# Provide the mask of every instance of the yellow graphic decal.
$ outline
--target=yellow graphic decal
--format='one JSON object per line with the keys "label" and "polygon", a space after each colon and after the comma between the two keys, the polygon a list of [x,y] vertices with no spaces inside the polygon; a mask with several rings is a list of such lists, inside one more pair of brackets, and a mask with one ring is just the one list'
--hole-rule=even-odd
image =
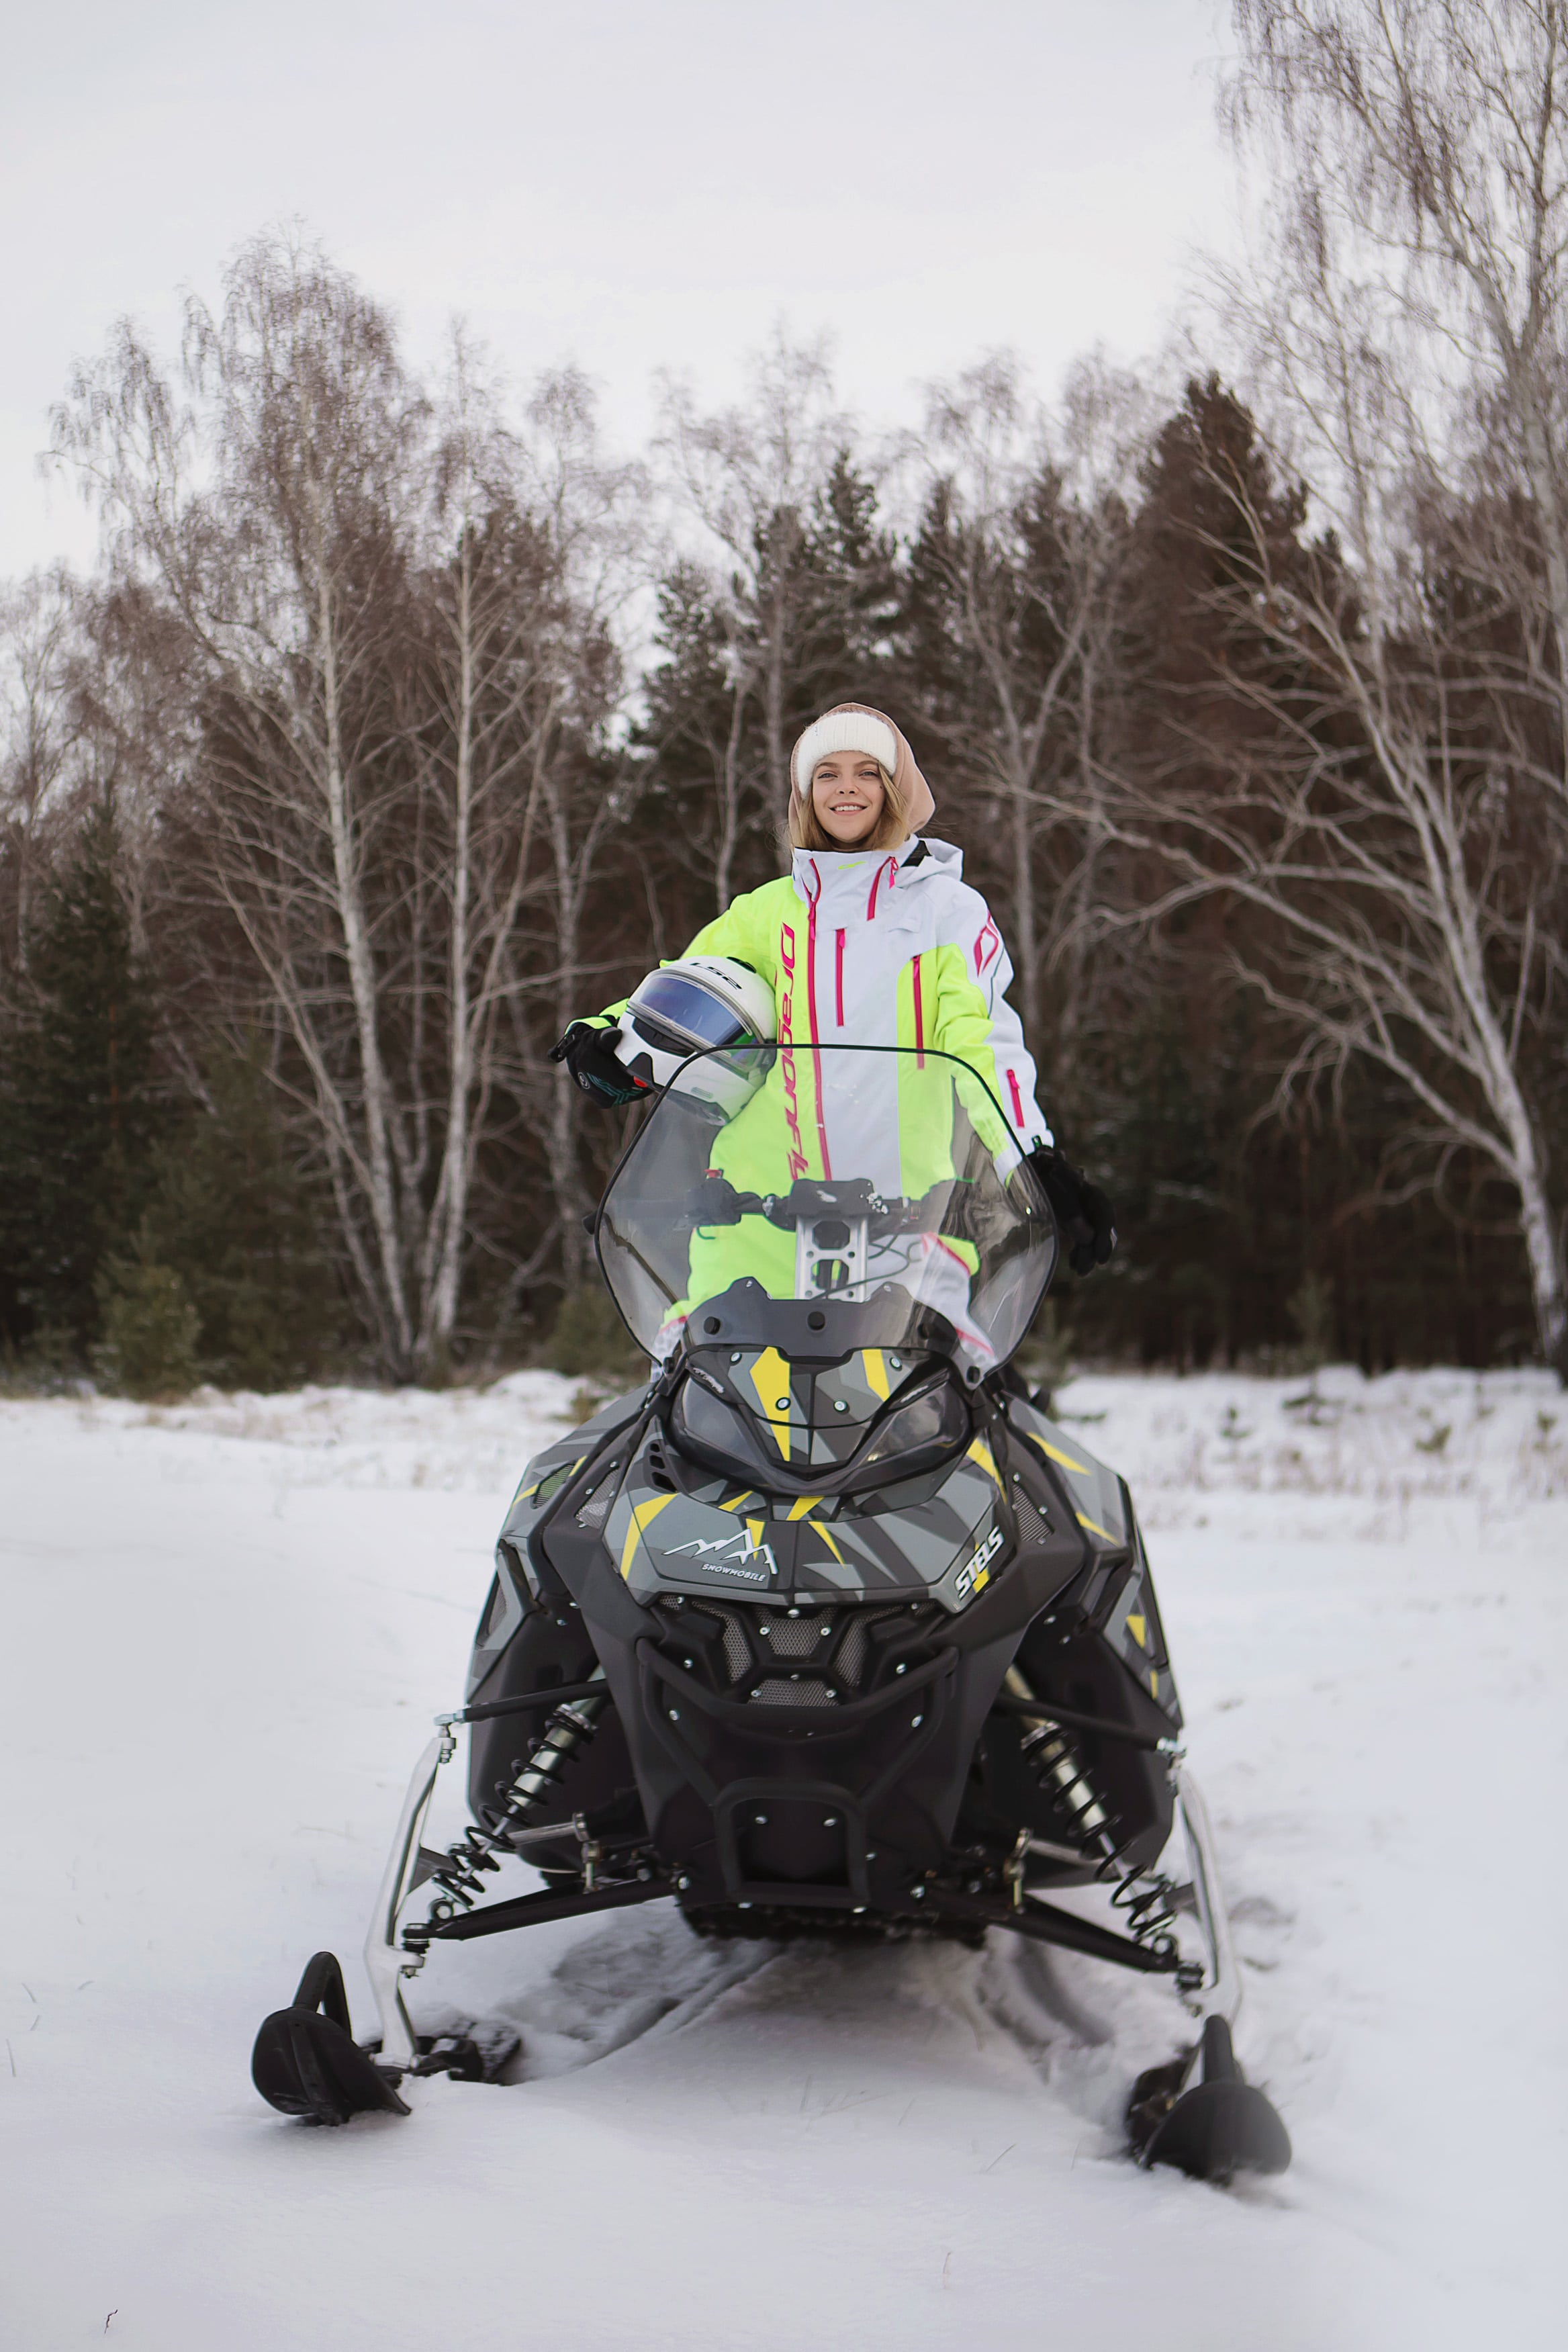
{"label": "yellow graphic decal", "polygon": [[1151,1670],[1149,1677],[1152,1696],[1158,1699],[1158,1675],[1157,1671]]}
{"label": "yellow graphic decal", "polygon": [[890,1386],[883,1350],[878,1348],[861,1350],[861,1360],[867,1382],[873,1391],[884,1401],[890,1397]]}
{"label": "yellow graphic decal", "polygon": [[999,1488],[1001,1482],[993,1456],[988,1448],[982,1440],[976,1439],[967,1451],[967,1458],[974,1460]]}
{"label": "yellow graphic decal", "polygon": [[632,1507],[630,1524],[623,1546],[620,1566],[623,1579],[627,1578],[638,1541],[646,1528],[664,1508],[675,1498],[673,1495],[660,1495]]}
{"label": "yellow graphic decal", "polygon": [[835,1559],[840,1564],[843,1564],[843,1555],[832,1535],[826,1526],[816,1522],[809,1522],[810,1531],[818,1535],[824,1540]]}
{"label": "yellow graphic decal", "polygon": [[808,1517],[810,1511],[825,1498],[820,1495],[799,1497],[791,1506],[787,1516],[789,1520],[798,1520]]}
{"label": "yellow graphic decal", "polygon": [[788,1461],[789,1451],[789,1367],[777,1349],[770,1347],[761,1352],[750,1372],[751,1381],[784,1458]]}
{"label": "yellow graphic decal", "polygon": [[762,1546],[762,1532],[766,1522],[759,1518],[749,1518],[745,1522],[754,1549],[760,1549]]}
{"label": "yellow graphic decal", "polygon": [[1116,1544],[1119,1538],[1081,1512],[1075,1514],[1079,1524],[1103,1538],[1109,1543]]}
{"label": "yellow graphic decal", "polygon": [[1140,1648],[1147,1649],[1146,1622],[1145,1616],[1139,1613],[1129,1613],[1125,1621],[1128,1629]]}
{"label": "yellow graphic decal", "polygon": [[1026,1433],[1048,1457],[1070,1471],[1085,1475],[1092,1475],[1088,1465],[1068,1455],[1031,1431],[1027,1430]]}
{"label": "yellow graphic decal", "polygon": [[742,1506],[748,1500],[755,1490],[748,1489],[740,1491],[720,1503],[718,1507],[727,1512],[732,1511]]}

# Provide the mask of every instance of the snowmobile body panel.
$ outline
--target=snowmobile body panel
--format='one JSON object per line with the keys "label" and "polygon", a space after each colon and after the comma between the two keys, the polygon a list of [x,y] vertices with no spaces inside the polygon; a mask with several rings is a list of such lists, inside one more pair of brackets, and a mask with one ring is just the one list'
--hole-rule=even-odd
{"label": "snowmobile body panel", "polygon": [[[479,1631],[470,1695],[487,1699],[571,1683],[601,1665],[614,1702],[601,1732],[560,1790],[583,1811],[637,1796],[652,1843],[694,1912],[740,1905],[875,1911],[949,1856],[956,1836],[1004,1849],[1024,1831],[1048,1839],[1061,1827],[1022,1758],[1026,1724],[993,1711],[1009,1669],[1022,1664],[1033,1691],[1156,1739],[1180,1725],[1145,1558],[1123,1482],[1020,1398],[977,1398],[946,1463],[865,1492],[800,1493],[768,1487],[722,1477],[679,1449],[679,1385],[673,1397],[625,1399],[530,1462],[502,1531],[497,1577]],[[1086,1735],[1127,1839],[1140,1855],[1158,1853],[1172,1825],[1168,1772],[1152,1749]],[[515,1722],[473,1727],[469,1792],[476,1811],[495,1799],[521,1742]],[[763,1371],[779,1413],[800,1397],[803,1432],[845,1389],[790,1380],[781,1360]],[[855,1367],[860,1444],[872,1412],[895,1405]],[[918,1388],[928,1366],[890,1366]],[[566,1848],[531,1856],[546,1865],[570,1862]],[[1045,1865],[1055,1884],[1090,1874]]]}

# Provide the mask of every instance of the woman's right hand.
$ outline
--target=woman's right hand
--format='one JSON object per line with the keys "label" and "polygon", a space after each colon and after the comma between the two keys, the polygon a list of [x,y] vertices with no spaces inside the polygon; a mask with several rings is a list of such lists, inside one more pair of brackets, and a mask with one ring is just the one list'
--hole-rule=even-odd
{"label": "woman's right hand", "polygon": [[622,1108],[652,1090],[646,1083],[633,1076],[616,1057],[612,1050],[622,1035],[617,1027],[602,1028],[580,1021],[573,1023],[548,1055],[552,1064],[565,1061],[576,1084],[593,1103],[603,1108]]}

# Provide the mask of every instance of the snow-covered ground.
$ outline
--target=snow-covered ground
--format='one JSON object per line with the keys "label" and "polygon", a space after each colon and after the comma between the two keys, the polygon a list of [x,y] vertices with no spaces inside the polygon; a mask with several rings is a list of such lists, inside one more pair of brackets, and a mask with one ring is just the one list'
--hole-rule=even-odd
{"label": "snow-covered ground", "polygon": [[437,2341],[493,2352],[1061,2344],[1109,2352],[1389,2352],[1562,2343],[1556,2237],[1564,2193],[1564,1591],[1568,1582],[1568,1402],[1541,1376],[1328,1374],[1316,1381],[1084,1378],[1058,1401],[1086,1444],[1128,1474],[1144,1511],[1199,1772],[1214,1813],[1249,1989],[1240,2047],[1288,2118],[1297,2163],[1283,2179],[1222,2193],[1124,2161],[1116,2120],[1131,2075],[1170,2053],[1180,2013],[1166,1989],[996,1938],[985,1953],[704,1946],[665,1906],[438,1953],[423,1998],[516,2021],[528,2054],[515,2085],[415,2084],[413,2116],[315,2132],[273,2116],[248,2085],[249,2041],[318,1946],[343,1955],[358,2020],[370,2016],[357,1951],[403,1783],[435,1707],[455,1704],[497,1524],[526,1454],[561,1423],[569,1384],[532,1373],[476,1396],[317,1391],[152,1411],[110,1402],[0,1402],[0,2342],[25,2352],[103,2342],[156,2352],[389,2352]]}

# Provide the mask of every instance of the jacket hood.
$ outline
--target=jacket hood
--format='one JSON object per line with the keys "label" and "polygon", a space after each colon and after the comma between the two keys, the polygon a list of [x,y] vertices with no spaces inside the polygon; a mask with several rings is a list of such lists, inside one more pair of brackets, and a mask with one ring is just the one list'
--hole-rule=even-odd
{"label": "jacket hood", "polygon": [[[897,751],[892,778],[907,808],[910,835],[917,835],[934,814],[936,802],[902,731],[886,713],[857,702],[843,702],[819,715],[824,719],[858,714],[876,720],[891,733]],[[790,814],[797,814],[809,796],[810,779],[800,773],[800,752],[809,729],[798,739],[790,757]]]}

